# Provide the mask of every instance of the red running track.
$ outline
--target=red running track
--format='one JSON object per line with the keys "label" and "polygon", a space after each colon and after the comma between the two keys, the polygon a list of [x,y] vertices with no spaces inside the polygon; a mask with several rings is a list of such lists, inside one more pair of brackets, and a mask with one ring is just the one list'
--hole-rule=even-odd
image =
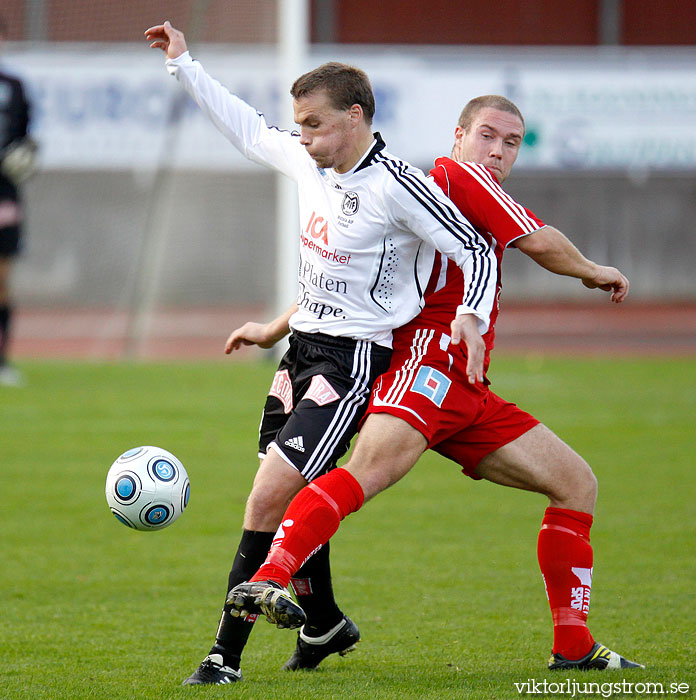
{"label": "red running track", "polygon": [[[11,354],[15,359],[48,358],[115,360],[130,357],[149,360],[226,359],[223,349],[228,333],[248,320],[266,321],[271,317],[262,307],[214,308],[158,311],[149,322],[146,340],[136,348],[127,342],[129,321],[126,312],[107,309],[19,309],[15,318]],[[496,351],[500,353],[520,353],[579,354],[589,356],[630,356],[653,355],[688,356],[696,354],[696,302],[667,304],[629,302],[622,304],[525,304],[517,302],[503,304],[497,326]],[[254,348],[245,348],[231,357],[241,359],[259,358],[264,351]]]}

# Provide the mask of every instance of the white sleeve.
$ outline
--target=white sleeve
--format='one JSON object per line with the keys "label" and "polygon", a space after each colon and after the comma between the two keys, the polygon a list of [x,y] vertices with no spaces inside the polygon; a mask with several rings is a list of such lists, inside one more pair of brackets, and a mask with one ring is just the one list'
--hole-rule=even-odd
{"label": "white sleeve", "polygon": [[463,270],[465,289],[462,304],[456,309],[456,314],[472,313],[477,317],[479,330],[483,334],[488,330],[491,313],[495,299],[497,282],[497,260],[487,241],[481,236],[435,183],[425,177],[421,171],[410,167],[393,171],[387,195],[389,212],[396,225],[411,231],[454,261]]}
{"label": "white sleeve", "polygon": [[299,142],[299,134],[268,126],[262,115],[206,73],[202,65],[191,57],[188,51],[174,59],[167,59],[166,64],[168,72],[177,79],[221,133],[247,158],[262,165],[278,170],[292,178],[297,180],[297,173],[309,157],[304,148]]}

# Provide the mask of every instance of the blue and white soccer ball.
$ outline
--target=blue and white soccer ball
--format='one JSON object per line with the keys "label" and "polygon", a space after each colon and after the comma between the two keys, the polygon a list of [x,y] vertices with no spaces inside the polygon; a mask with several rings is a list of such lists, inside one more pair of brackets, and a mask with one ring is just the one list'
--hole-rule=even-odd
{"label": "blue and white soccer ball", "polygon": [[182,463],[170,452],[154,446],[141,446],[129,450],[118,457],[112,465],[107,475],[105,492],[107,502],[114,516],[121,522],[129,527],[139,530],[156,530],[166,527],[175,521],[182,513],[189,501],[190,487],[188,475]]}

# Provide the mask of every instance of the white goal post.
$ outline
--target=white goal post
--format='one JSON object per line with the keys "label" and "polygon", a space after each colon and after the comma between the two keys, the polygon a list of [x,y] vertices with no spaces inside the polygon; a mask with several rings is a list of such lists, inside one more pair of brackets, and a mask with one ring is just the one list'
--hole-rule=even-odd
{"label": "white goal post", "polygon": [[[289,91],[294,80],[307,70],[306,63],[308,54],[310,17],[308,0],[278,0],[278,83],[281,96],[280,107],[282,117],[279,125],[290,129],[294,128],[292,102]],[[277,178],[276,271],[276,290],[273,310],[279,314],[286,309],[296,299],[298,280],[297,273],[299,250],[299,238],[298,234],[299,218],[297,190],[296,185],[286,177],[279,174]],[[280,343],[276,353],[280,354],[285,345]]]}

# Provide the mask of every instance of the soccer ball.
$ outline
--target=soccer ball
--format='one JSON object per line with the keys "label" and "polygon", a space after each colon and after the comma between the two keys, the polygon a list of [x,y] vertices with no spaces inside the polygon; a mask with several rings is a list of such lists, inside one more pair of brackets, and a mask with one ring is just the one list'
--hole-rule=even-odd
{"label": "soccer ball", "polygon": [[183,464],[170,452],[154,446],[141,446],[129,450],[118,457],[111,466],[107,475],[105,491],[107,503],[115,517],[126,526],[139,530],[157,530],[168,526],[180,516],[188,503],[190,491],[189,479]]}

